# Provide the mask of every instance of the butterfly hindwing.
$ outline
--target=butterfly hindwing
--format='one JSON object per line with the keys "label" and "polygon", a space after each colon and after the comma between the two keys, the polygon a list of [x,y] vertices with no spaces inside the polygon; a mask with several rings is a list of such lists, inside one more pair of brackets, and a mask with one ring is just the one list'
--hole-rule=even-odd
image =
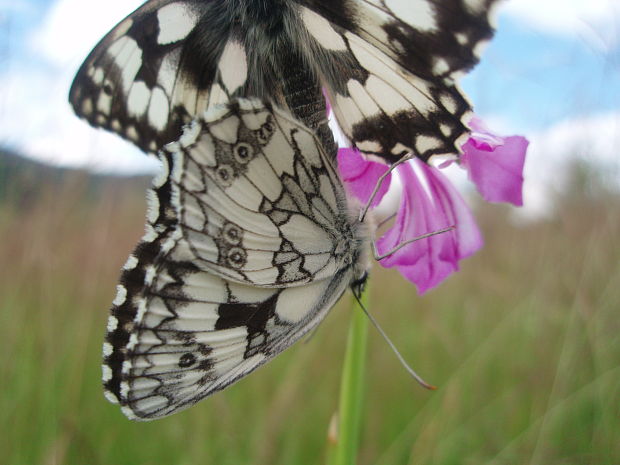
{"label": "butterfly hindwing", "polygon": [[[350,277],[346,271],[338,272],[330,279],[290,288],[261,288],[230,282],[213,274],[200,270],[184,258],[180,243],[156,262],[156,272],[137,295],[126,293],[124,285],[119,288],[126,301],[118,297],[113,308],[104,349],[104,382],[108,399],[119,403],[129,418],[146,420],[165,416],[190,406],[207,396],[223,388],[271,359],[317,325],[348,286]],[[129,309],[133,317],[122,326],[120,313]]]}
{"label": "butterfly hindwing", "polygon": [[159,418],[189,406],[211,393],[221,389],[271,359],[317,325],[349,285],[359,260],[360,234],[348,213],[340,182],[315,136],[305,126],[285,113],[256,101],[236,100],[230,104],[216,106],[185,130],[182,137],[159,154],[164,168],[151,187],[147,233],[126,264],[110,316],[104,351],[104,381],[107,398],[120,403],[126,415],[135,419]]}
{"label": "butterfly hindwing", "polygon": [[331,277],[336,270],[340,259],[338,248],[346,222],[342,216],[346,206],[343,189],[335,169],[312,132],[283,112],[255,106],[255,102],[240,99],[234,106],[224,105],[214,108],[188,128],[178,142],[167,147],[165,151],[174,150],[174,168],[171,175],[178,194],[177,202],[181,229],[192,254],[192,261],[206,270],[233,281],[260,286],[290,286]]}

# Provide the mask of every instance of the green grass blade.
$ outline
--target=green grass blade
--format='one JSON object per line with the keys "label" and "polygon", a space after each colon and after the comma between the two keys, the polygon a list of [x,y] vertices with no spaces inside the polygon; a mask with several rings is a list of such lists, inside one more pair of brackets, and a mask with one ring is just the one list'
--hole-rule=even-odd
{"label": "green grass blade", "polygon": [[[358,304],[356,299],[352,297],[352,312],[341,382],[339,405],[339,409],[337,417],[337,431],[335,444],[329,455],[329,465],[355,465],[359,443],[362,417],[363,400],[365,385],[364,381],[367,345],[368,320],[365,314],[357,308]],[[367,308],[369,298],[368,285],[361,297],[362,302]]]}

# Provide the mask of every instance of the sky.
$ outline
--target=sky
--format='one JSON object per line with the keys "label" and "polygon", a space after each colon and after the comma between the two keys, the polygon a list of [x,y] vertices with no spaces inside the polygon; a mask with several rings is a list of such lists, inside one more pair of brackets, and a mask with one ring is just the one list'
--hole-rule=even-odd
{"label": "sky", "polygon": [[[484,119],[490,128],[503,135],[522,134],[531,141],[526,168],[525,202],[527,211],[533,215],[546,211],[550,191],[561,188],[569,158],[575,157],[591,160],[604,166],[607,173],[620,184],[620,158],[616,154],[620,139],[620,2],[616,0],[506,0],[498,10],[496,35],[484,52],[480,64],[462,80],[462,87],[469,97],[477,114]],[[67,100],[68,89],[77,69],[92,48],[106,32],[142,2],[135,0],[0,0],[0,145],[36,159],[61,166],[86,168],[94,171],[124,174],[156,172],[157,164],[128,143],[113,135],[92,128],[74,116]]]}

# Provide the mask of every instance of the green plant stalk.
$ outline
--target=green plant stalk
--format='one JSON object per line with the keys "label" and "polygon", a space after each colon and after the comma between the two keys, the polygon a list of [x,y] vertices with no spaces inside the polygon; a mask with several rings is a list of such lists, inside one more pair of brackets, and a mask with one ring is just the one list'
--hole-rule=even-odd
{"label": "green plant stalk", "polygon": [[[356,299],[352,296],[352,312],[341,382],[337,426],[336,441],[329,455],[328,465],[355,465],[361,430],[363,401],[365,386],[364,378],[367,347],[368,319],[360,307]],[[362,293],[361,300],[366,307],[368,307],[369,296],[368,285]]]}

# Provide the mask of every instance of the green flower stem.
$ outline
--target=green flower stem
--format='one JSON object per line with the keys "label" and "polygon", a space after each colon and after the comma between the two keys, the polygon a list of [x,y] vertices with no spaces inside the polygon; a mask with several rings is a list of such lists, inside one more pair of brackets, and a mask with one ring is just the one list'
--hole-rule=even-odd
{"label": "green flower stem", "polygon": [[[365,388],[364,376],[367,347],[368,319],[362,310],[358,308],[358,302],[352,296],[352,312],[342,376],[340,392],[339,407],[337,418],[337,431],[333,448],[329,454],[329,465],[355,465],[361,430],[363,399]],[[368,308],[369,294],[367,285],[361,297],[363,304]]]}

